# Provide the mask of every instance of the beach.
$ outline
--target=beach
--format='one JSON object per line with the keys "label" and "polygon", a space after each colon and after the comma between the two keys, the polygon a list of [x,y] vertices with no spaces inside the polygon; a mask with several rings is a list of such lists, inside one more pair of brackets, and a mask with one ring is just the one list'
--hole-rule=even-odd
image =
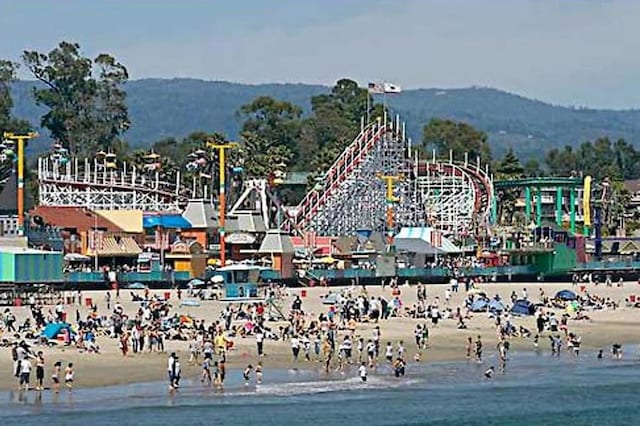
{"label": "beach", "polygon": [[[167,357],[170,352],[176,352],[182,359],[183,377],[198,378],[201,370],[199,365],[188,365],[188,342],[165,340],[165,352],[129,353],[125,358],[121,353],[116,339],[99,336],[97,342],[100,347],[100,354],[82,352],[70,347],[32,348],[44,351],[46,362],[46,382],[48,382],[52,363],[59,360],[64,363],[73,362],[76,373],[75,389],[87,388],[164,380],[166,376]],[[413,334],[416,323],[429,325],[429,344],[427,349],[420,350],[421,363],[461,360],[465,358],[466,338],[481,335],[487,354],[495,353],[498,337],[494,321],[485,313],[474,313],[465,330],[458,330],[454,319],[446,319],[433,326],[428,319],[392,318],[376,323],[358,323],[355,336],[371,339],[373,327],[379,325],[381,332],[381,347],[388,341],[395,343],[402,340],[407,348],[407,359],[413,359],[418,350],[415,346]],[[595,351],[601,347],[608,354],[613,343],[630,344],[638,343],[638,309],[624,306],[624,299],[633,294],[640,295],[640,285],[626,282],[623,287],[586,284],[586,291],[620,303],[620,308],[586,312],[591,320],[569,321],[569,329],[582,337],[582,356],[595,358]],[[234,348],[227,353],[227,362],[229,370],[240,370],[250,363],[254,365],[260,360],[266,370],[291,368],[320,371],[322,367],[318,361],[292,361],[290,342],[265,340],[265,357],[257,358],[255,337],[233,337]],[[579,287],[567,283],[557,284],[549,283],[501,284],[482,284],[478,287],[492,297],[497,294],[505,301],[514,290],[519,295],[525,287],[531,301],[537,301],[540,287],[550,296],[563,289],[571,289],[579,293]],[[307,319],[315,318],[329,310],[323,303],[322,297],[330,291],[335,293],[348,288],[342,287],[321,288],[289,289],[284,305],[287,312],[296,295],[307,294],[301,299]],[[225,305],[218,301],[201,301],[199,306],[181,306],[175,290],[170,297],[174,312],[210,322],[218,320]],[[17,381],[13,375],[10,348],[1,348],[0,356],[0,390],[17,389]],[[512,353],[534,351],[532,338],[515,337],[510,340]],[[108,315],[104,298],[106,292],[88,291],[82,294],[83,298],[90,297],[97,305],[99,315]],[[417,301],[416,286],[400,285],[401,299],[406,307]],[[428,285],[426,290],[429,300],[439,296],[441,307],[445,307],[444,296],[448,285]],[[140,304],[133,302],[129,290],[121,290],[120,301],[126,313],[134,312]],[[534,331],[536,327],[533,316],[514,317],[514,324]],[[378,286],[367,286],[368,295],[392,297],[392,289]],[[77,309],[83,317],[89,313],[89,308],[84,305],[65,305],[66,313],[74,319]],[[453,293],[448,305],[454,309],[463,303],[465,292],[463,288]],[[28,307],[13,307],[13,311],[19,324],[30,315]],[[549,341],[541,335],[539,350],[549,353]],[[164,291],[150,291],[162,296]],[[359,286],[350,290],[357,294]],[[182,299],[186,299],[186,291],[182,291]],[[130,290],[140,295],[141,290]],[[274,328],[282,323],[271,323]]]}

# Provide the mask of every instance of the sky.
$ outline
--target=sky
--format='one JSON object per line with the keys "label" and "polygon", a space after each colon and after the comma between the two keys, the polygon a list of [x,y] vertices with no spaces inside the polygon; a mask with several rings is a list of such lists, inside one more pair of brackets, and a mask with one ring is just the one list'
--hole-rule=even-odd
{"label": "sky", "polygon": [[85,54],[92,57],[103,52],[110,53],[127,66],[132,79],[186,77],[247,83],[292,82],[331,84],[341,77],[352,78],[364,85],[370,81],[388,81],[406,88],[443,88],[489,86],[556,104],[600,108],[640,108],[640,0],[219,0],[0,0],[0,58],[17,60],[24,49],[48,52],[61,40],[78,42]]}

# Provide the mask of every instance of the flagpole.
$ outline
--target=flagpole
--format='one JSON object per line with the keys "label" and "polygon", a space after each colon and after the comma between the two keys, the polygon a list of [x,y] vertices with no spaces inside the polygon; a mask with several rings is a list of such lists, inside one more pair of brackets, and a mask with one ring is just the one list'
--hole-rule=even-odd
{"label": "flagpole", "polygon": [[368,88],[367,90],[367,98],[366,117],[366,124],[369,125],[370,119],[370,97],[371,95]]}

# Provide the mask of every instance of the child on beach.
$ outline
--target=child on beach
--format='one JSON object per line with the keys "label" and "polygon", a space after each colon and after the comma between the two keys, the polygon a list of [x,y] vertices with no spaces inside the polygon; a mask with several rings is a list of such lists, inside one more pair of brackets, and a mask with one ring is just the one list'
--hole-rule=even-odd
{"label": "child on beach", "polygon": [[54,365],[53,372],[51,377],[53,385],[52,384],[52,389],[53,389],[55,393],[59,393],[60,385],[60,376],[62,363],[58,360]]}
{"label": "child on beach", "polygon": [[69,363],[66,369],[65,370],[65,384],[70,393],[72,391],[73,387],[74,376],[73,363]]}
{"label": "child on beach", "polygon": [[485,374],[485,378],[490,379],[492,378],[495,371],[495,370],[494,366],[491,366],[485,371],[484,376]]}
{"label": "child on beach", "polygon": [[260,361],[255,368],[256,382],[258,384],[262,384],[263,372],[262,362]]}
{"label": "child on beach", "polygon": [[20,382],[19,380],[20,389],[28,390],[29,388],[30,376],[32,365],[29,359],[25,357],[20,363]]}
{"label": "child on beach", "polygon": [[359,374],[362,382],[366,382],[367,380],[367,375],[368,373],[366,364],[363,362],[362,362],[358,370],[359,370]]}
{"label": "child on beach", "polygon": [[36,390],[40,391],[44,390],[44,384],[43,386],[45,372],[44,370],[45,362],[43,352],[39,351],[37,354],[36,363]]}
{"label": "child on beach", "polygon": [[250,375],[253,370],[253,366],[250,364],[249,364],[244,371],[243,376],[245,382],[245,386],[248,386],[250,382]]}
{"label": "child on beach", "polygon": [[211,386],[212,382],[212,378],[209,359],[205,359],[203,362],[202,366],[201,383],[205,383],[206,380],[208,386]]}

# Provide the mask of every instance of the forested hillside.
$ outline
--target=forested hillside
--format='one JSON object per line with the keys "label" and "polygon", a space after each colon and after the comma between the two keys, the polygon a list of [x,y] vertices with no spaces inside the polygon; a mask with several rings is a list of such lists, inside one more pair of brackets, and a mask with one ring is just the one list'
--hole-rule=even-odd
{"label": "forested hillside", "polygon": [[[387,102],[394,112],[399,112],[407,123],[410,136],[416,141],[422,141],[422,127],[432,118],[446,118],[466,122],[488,134],[488,140],[495,156],[502,156],[510,145],[522,158],[539,157],[550,148],[571,145],[577,146],[584,141],[606,136],[613,140],[623,138],[635,146],[640,146],[640,110],[622,111],[579,109],[556,106],[489,88],[407,90],[399,94],[387,95]],[[300,84],[276,84],[248,85],[224,82],[214,82],[189,79],[146,79],[130,81],[125,84],[131,126],[124,136],[132,147],[142,147],[167,137],[181,138],[197,130],[222,132],[235,140],[242,125],[241,117],[237,113],[241,106],[260,96],[268,96],[300,106],[306,115],[310,112],[312,96],[322,93],[329,93],[330,87]],[[31,91],[35,83],[22,81],[14,84],[12,90],[15,104],[14,115],[38,124],[44,109],[36,106]],[[39,151],[48,148],[48,141],[44,138],[30,148]],[[377,101],[382,103],[382,95],[377,95]]]}

